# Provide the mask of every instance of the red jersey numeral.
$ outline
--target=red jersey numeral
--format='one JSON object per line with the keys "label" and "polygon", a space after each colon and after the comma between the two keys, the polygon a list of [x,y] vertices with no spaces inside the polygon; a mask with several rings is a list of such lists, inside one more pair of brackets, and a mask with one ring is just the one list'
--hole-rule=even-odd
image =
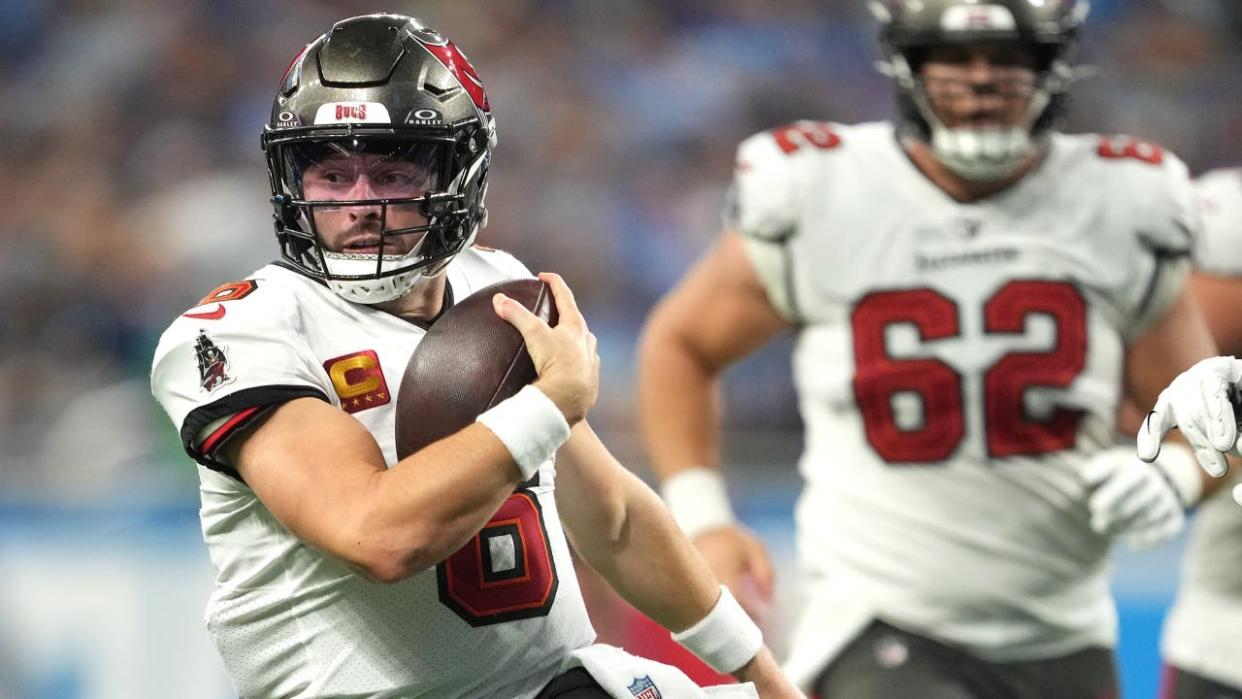
{"label": "red jersey numeral", "polygon": [[197,303],[195,307],[213,303],[239,300],[251,294],[256,290],[258,285],[255,280],[244,280],[220,285],[211,291]]}
{"label": "red jersey numeral", "polygon": [[506,500],[487,524],[468,543],[437,566],[439,600],[472,626],[483,626],[550,614],[559,582],[540,504],[534,493],[520,488]]}
{"label": "red jersey numeral", "polygon": [[[890,462],[942,461],[950,456],[964,435],[961,377],[951,366],[938,359],[929,358],[898,360],[889,356],[886,349],[885,329],[895,323],[913,323],[924,342],[959,335],[958,313],[955,304],[946,297],[928,289],[871,293],[857,304],[852,315],[854,350],[856,365],[854,389],[868,439],[881,457]],[[902,392],[918,394],[924,408],[924,424],[913,430],[901,429],[895,421],[892,402],[895,395]]]}
{"label": "red jersey numeral", "polygon": [[804,147],[812,147],[823,150],[833,149],[841,144],[841,139],[831,128],[829,124],[822,122],[799,122],[774,129],[771,132],[778,145],[785,154],[790,154]]}
{"label": "red jersey numeral", "polygon": [[1009,353],[996,362],[984,375],[986,433],[989,455],[996,457],[1036,454],[1067,449],[1074,447],[1081,411],[1057,407],[1047,421],[1035,421],[1027,415],[1024,404],[1024,390],[1033,386],[1066,388],[1084,368],[1087,347],[1086,302],[1077,288],[1069,284],[1040,281],[1015,281],[1006,285],[985,304],[984,311],[985,331],[990,334],[1022,334],[1028,315],[1039,314],[1050,316],[1056,325],[1056,345],[1051,352]]}
{"label": "red jersey numeral", "polygon": [[[946,461],[964,440],[966,424],[961,373],[938,358],[896,359],[889,354],[885,333],[895,324],[913,324],[923,342],[960,336],[958,307],[950,298],[928,288],[871,293],[857,303],[851,316],[855,359],[854,391],[870,445],[888,463],[934,463]],[[1047,420],[1036,420],[1027,414],[1024,401],[1026,389],[1033,387],[1067,388],[1084,368],[1087,348],[1086,302],[1076,287],[1066,282],[1034,280],[1008,282],[984,304],[984,332],[990,335],[1023,333],[1027,316],[1041,314],[1051,317],[1056,327],[1056,344],[1050,352],[1008,352],[983,373],[983,405],[988,456],[998,458],[1045,453],[1074,447],[1081,411],[1057,407]],[[915,426],[898,426],[892,404],[899,394],[915,394],[922,404],[923,424]]]}
{"label": "red jersey numeral", "polygon": [[1134,159],[1153,165],[1158,165],[1162,163],[1164,156],[1163,150],[1158,144],[1128,136],[1107,136],[1101,138],[1097,148],[1097,154],[1101,157],[1108,159]]}

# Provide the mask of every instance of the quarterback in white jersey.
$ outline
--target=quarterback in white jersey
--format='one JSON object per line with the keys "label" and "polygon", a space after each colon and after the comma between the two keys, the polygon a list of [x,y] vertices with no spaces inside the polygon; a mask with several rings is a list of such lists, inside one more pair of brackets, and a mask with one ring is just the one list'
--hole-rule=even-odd
{"label": "quarterback in white jersey", "polygon": [[568,554],[567,535],[581,556],[617,590],[715,668],[744,680],[713,694],[800,697],[780,672],[756,627],[697,555],[654,494],[612,458],[583,419],[596,398],[599,364],[594,340],[563,281],[545,273],[560,316],[554,329],[501,294],[492,299],[498,315],[521,331],[539,375],[535,383],[480,415],[477,423],[398,460],[393,426],[404,368],[428,328],[453,301],[497,281],[531,276],[524,266],[505,253],[470,247],[485,218],[483,203],[495,132],[488,99],[472,66],[451,42],[413,17],[379,14],[342,20],[300,52],[285,74],[264,139],[282,259],[241,281],[220,286],[172,324],[156,349],[151,386],[200,469],[203,534],[218,575],[206,614],[207,625],[239,690],[245,697],[494,697],[498,698],[699,697],[706,694],[677,671],[606,646],[597,647]]}
{"label": "quarterback in white jersey", "polygon": [[[1221,699],[1242,697],[1242,508],[1224,493],[1204,500],[1198,508],[1182,570],[1177,598],[1166,620],[1162,642],[1162,654],[1167,666],[1161,699]],[[1237,310],[1242,301],[1242,169],[1224,169],[1207,173],[1196,179],[1204,226],[1195,254],[1196,270],[1190,281],[1221,352],[1237,355],[1242,352],[1242,323]],[[1232,485],[1238,481],[1237,474],[1219,484]]]}
{"label": "quarterback in white jersey", "polygon": [[766,567],[754,539],[734,524],[715,465],[712,385],[722,369],[788,328],[797,333],[792,367],[807,437],[799,468],[806,484],[796,510],[799,556],[807,594],[787,665],[792,678],[828,697],[1106,697],[1117,691],[1111,655],[1117,624],[1107,581],[1107,550],[1116,536],[1151,545],[1178,533],[1184,508],[1197,497],[1198,470],[1191,458],[1163,458],[1154,468],[1110,447],[1122,398],[1151,406],[1163,381],[1213,349],[1199,313],[1184,285],[1188,254],[1200,224],[1185,166],[1160,147],[1134,138],[1059,134],[1051,128],[1073,72],[1065,56],[1086,7],[1073,2],[897,0],[876,6],[903,113],[901,120],[850,126],[806,120],[756,135],[741,143],[724,237],[652,314],[639,354],[644,431],[672,510],[727,584],[753,575],[764,589]]}
{"label": "quarterback in white jersey", "polygon": [[[223,455],[219,446],[268,406],[310,396],[350,415],[373,435],[387,465],[397,464],[394,439],[395,396],[406,364],[425,328],[371,307],[346,301],[319,283],[275,263],[206,296],[204,303],[176,320],[160,341],[152,378],[156,393],[200,466],[203,534],[219,576],[206,613],[207,626],[243,696],[329,696],[382,692],[394,678],[408,678],[396,686],[415,695],[439,696],[449,686],[464,696],[483,696],[494,686],[512,687],[518,695],[547,684],[546,672],[571,651],[591,643],[594,635],[579,593],[552,494],[555,470],[550,462],[506,500],[495,520],[522,522],[519,534],[498,536],[503,527],[487,524],[465,552],[490,546],[481,580],[452,556],[425,573],[388,585],[378,585],[294,535],[276,519]],[[509,255],[467,248],[447,268],[446,299],[460,298],[494,281],[526,275]],[[289,665],[333,669],[329,672],[289,672]],[[523,583],[503,584],[517,576]]]}

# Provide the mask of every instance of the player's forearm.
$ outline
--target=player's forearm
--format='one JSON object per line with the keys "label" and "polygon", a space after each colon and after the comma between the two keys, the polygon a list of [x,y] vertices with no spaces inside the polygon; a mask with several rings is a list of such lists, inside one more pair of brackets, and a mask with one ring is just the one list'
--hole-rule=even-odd
{"label": "player's forearm", "polygon": [[743,682],[753,681],[763,695],[788,695],[793,691],[768,650],[763,646],[761,632],[717,579],[652,491],[635,478],[626,503],[626,515],[621,536],[609,546],[591,549],[579,546],[584,559],[625,599],[637,609],[674,633],[674,638],[718,671],[730,673]]}
{"label": "player's forearm", "polygon": [[403,579],[445,558],[480,530],[522,477],[509,451],[485,425],[475,424],[414,454],[391,468],[386,468],[384,457],[373,437],[353,418],[321,400],[301,397],[281,405],[255,426],[224,447],[224,455],[273,515],[296,537],[337,558],[374,580],[389,582]]}
{"label": "player's forearm", "polygon": [[717,375],[719,371],[699,357],[680,339],[676,330],[661,322],[658,315],[644,334],[639,351],[639,407],[641,428],[654,472],[663,480],[685,469],[697,467],[712,467],[718,463],[720,404]]}
{"label": "player's forearm", "polygon": [[356,558],[371,578],[384,582],[395,582],[409,577],[444,560],[478,533],[511,493],[520,480],[520,475],[504,445],[482,424],[474,424],[454,435],[429,446],[372,478],[361,514],[355,525]]}
{"label": "player's forearm", "polygon": [[584,560],[626,600],[665,627],[679,634],[676,639],[722,672],[735,672],[752,659],[762,646],[761,634],[727,590],[721,587],[711,570],[684,536],[659,498],[640,480],[615,461],[584,421],[574,428],[574,434],[560,451],[556,493],[559,515],[574,546]]}
{"label": "player's forearm", "polygon": [[710,569],[678,527],[658,497],[637,478],[633,477],[627,491],[624,517],[614,538],[592,537],[586,542],[581,535],[574,537],[575,546],[584,560],[624,598],[639,610],[666,628],[675,631],[686,629],[704,617],[712,607],[719,593],[719,584]]}

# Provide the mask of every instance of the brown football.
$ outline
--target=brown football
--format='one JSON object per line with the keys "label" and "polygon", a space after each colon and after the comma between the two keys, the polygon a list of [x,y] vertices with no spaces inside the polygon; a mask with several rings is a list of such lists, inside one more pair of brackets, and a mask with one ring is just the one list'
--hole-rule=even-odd
{"label": "brown football", "polygon": [[551,325],[555,325],[558,317],[549,286],[537,279],[519,279],[497,283],[479,290],[449,308],[430,328],[414,352],[408,364],[397,396],[395,433],[398,458],[402,458],[469,425],[484,411],[514,394],[538,376],[520,333],[495,313],[492,298],[497,291],[505,293]]}

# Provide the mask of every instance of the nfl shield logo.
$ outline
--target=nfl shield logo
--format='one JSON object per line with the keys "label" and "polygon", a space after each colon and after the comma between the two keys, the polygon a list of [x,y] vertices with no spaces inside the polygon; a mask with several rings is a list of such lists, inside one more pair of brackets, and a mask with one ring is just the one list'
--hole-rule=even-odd
{"label": "nfl shield logo", "polygon": [[634,682],[628,686],[628,690],[638,699],[662,699],[662,695],[652,681],[649,675],[637,678]]}

